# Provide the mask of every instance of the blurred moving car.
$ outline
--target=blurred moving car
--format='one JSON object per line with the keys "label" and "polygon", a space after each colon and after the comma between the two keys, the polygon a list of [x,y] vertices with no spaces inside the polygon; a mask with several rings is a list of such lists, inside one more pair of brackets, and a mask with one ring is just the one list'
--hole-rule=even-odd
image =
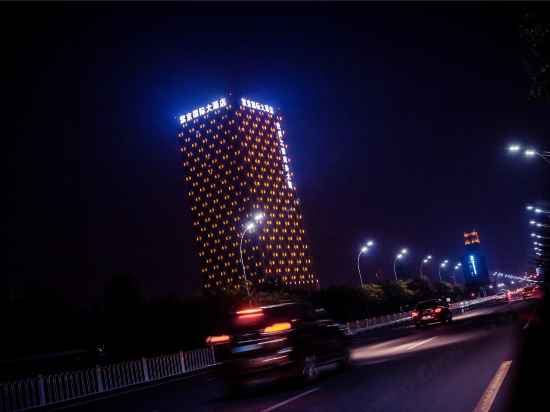
{"label": "blurred moving car", "polygon": [[416,327],[419,328],[425,325],[438,322],[443,323],[448,322],[452,322],[452,313],[447,302],[441,299],[434,299],[421,302],[418,303],[411,315]]}
{"label": "blurred moving car", "polygon": [[215,346],[216,355],[222,364],[218,370],[231,392],[240,391],[243,387],[289,377],[301,377],[305,382],[314,380],[322,370],[348,366],[350,357],[350,339],[346,332],[346,328],[329,319],[326,312],[301,303],[285,303],[275,305],[244,308],[231,315],[225,324],[223,334],[207,337],[207,343]]}

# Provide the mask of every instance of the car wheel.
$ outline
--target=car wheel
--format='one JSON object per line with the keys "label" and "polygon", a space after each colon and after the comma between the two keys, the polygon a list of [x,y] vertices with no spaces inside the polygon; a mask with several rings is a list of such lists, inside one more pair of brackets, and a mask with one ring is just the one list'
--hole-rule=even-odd
{"label": "car wheel", "polygon": [[422,327],[422,324],[420,323],[416,323],[415,326],[418,330],[419,329]]}
{"label": "car wheel", "polygon": [[318,370],[317,360],[315,355],[309,355],[304,358],[302,372],[302,377],[305,383],[309,383],[314,381],[318,378],[319,374],[319,368]]}
{"label": "car wheel", "polygon": [[449,313],[447,321],[448,323],[452,323],[453,320],[452,313]]}

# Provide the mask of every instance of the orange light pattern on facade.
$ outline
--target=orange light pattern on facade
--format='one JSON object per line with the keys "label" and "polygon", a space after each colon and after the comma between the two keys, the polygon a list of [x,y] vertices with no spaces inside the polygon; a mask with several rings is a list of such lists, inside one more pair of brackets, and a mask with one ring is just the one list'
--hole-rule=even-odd
{"label": "orange light pattern on facade", "polygon": [[312,272],[312,264],[295,185],[287,183],[293,176],[289,168],[288,147],[282,142],[280,126],[283,117],[279,114],[244,105],[240,100],[234,102],[227,98],[227,105],[210,111],[181,125],[178,135],[180,141],[186,180],[201,264],[204,289],[227,290],[242,288],[244,284],[239,251],[239,241],[245,222],[249,221],[256,212],[263,212],[266,217],[255,233],[245,236],[243,243],[244,261],[248,280],[257,286],[263,283],[270,277],[276,277],[284,286],[299,288],[318,288],[318,281]]}
{"label": "orange light pattern on facade", "polygon": [[464,241],[465,245],[478,244],[480,244],[479,234],[477,231],[474,231],[470,232],[465,232],[464,235],[465,240]]}

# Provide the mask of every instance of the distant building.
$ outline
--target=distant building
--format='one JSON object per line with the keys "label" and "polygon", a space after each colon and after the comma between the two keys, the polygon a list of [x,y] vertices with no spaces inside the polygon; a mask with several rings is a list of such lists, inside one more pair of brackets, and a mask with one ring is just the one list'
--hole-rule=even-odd
{"label": "distant building", "polygon": [[284,143],[283,116],[271,106],[255,102],[245,98],[237,99],[226,97],[214,101],[180,116],[178,137],[180,141],[191,209],[201,265],[203,287],[206,291],[219,290],[235,290],[244,286],[239,246],[244,224],[260,211],[265,215],[264,221],[256,233],[247,234],[243,240],[244,262],[248,281],[257,286],[264,284],[294,288],[318,288],[318,281],[313,273],[309,247],[306,239],[302,213],[293,179],[288,152],[288,146]]}
{"label": "distant building", "polygon": [[474,230],[473,231],[464,233],[464,243],[466,252],[462,259],[462,265],[465,285],[468,290],[477,293],[485,293],[490,282],[486,259],[482,251],[481,246],[479,233]]}

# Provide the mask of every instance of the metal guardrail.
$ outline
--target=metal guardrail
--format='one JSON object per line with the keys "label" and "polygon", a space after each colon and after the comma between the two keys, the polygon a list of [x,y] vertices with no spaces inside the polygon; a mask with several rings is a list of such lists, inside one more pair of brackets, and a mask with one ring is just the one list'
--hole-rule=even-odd
{"label": "metal guardrail", "polygon": [[213,348],[204,348],[196,350],[171,354],[152,358],[148,358],[92,368],[25,379],[0,384],[0,412],[16,412],[58,403],[120,389],[131,386],[159,380],[207,368],[216,364]]}
{"label": "metal guardrail", "polygon": [[[377,317],[354,321],[352,322],[347,322],[346,326],[349,333],[354,334],[373,329],[389,326],[408,321],[411,321],[411,311],[388,315],[384,315]],[[495,299],[495,295],[486,297],[463,301],[450,304],[449,306],[451,310],[467,310],[469,307]]]}

